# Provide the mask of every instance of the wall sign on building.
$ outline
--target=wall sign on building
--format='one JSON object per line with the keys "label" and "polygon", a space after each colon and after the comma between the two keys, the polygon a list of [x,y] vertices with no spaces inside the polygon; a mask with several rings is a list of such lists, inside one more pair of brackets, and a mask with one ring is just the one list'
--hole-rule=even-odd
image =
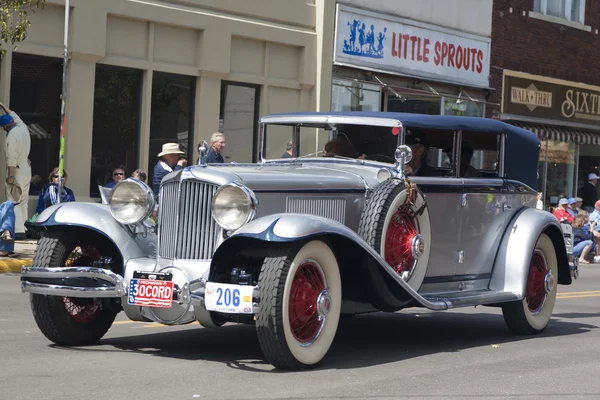
{"label": "wall sign on building", "polygon": [[532,75],[511,71],[505,71],[504,76],[502,110],[503,114],[516,115],[528,117],[562,121],[596,126],[600,125],[600,87]]}
{"label": "wall sign on building", "polygon": [[371,12],[346,6],[338,5],[337,13],[334,63],[395,74],[400,74],[446,82],[485,88],[489,87],[490,38],[465,33],[438,26]]}

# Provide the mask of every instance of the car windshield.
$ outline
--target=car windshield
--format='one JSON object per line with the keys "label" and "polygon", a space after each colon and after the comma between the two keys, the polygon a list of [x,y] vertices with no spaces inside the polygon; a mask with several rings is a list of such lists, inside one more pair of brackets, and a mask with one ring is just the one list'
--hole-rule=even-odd
{"label": "car windshield", "polygon": [[340,157],[358,159],[356,158],[389,163],[395,163],[394,153],[397,146],[399,129],[392,130],[392,128],[367,125],[340,125],[327,129],[305,126],[301,126],[299,130],[299,144],[297,154],[294,154],[292,145],[294,126],[269,124],[265,126],[265,159],[273,159],[290,158],[294,156],[301,157]]}

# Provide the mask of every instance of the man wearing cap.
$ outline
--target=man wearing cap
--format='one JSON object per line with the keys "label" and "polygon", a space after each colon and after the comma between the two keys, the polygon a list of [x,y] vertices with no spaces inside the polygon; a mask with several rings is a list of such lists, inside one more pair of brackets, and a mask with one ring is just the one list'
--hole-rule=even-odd
{"label": "man wearing cap", "polygon": [[410,162],[404,166],[405,173],[408,175],[417,176],[439,176],[441,175],[437,170],[426,163],[427,153],[429,147],[428,145],[427,138],[424,132],[419,130],[406,130],[405,142],[411,149],[412,153],[412,157]]}
{"label": "man wearing cap", "polygon": [[0,106],[6,114],[0,117],[0,125],[6,133],[5,148],[5,153],[7,169],[6,188],[7,199],[12,201],[17,204],[14,209],[15,213],[15,238],[20,239],[25,239],[25,222],[28,217],[28,205],[29,189],[31,177],[31,168],[28,158],[30,150],[30,134],[27,127],[16,113],[0,102]]}
{"label": "man wearing cap", "polygon": [[573,217],[575,217],[578,213],[577,206],[576,208],[577,200],[574,198],[569,198],[567,201],[567,206],[566,211]]}
{"label": "man wearing cap", "polygon": [[596,187],[597,183],[600,178],[597,174],[591,172],[588,176],[588,182],[584,186],[582,191],[583,205],[583,209],[589,212],[593,212],[594,205],[598,199],[598,193]]}
{"label": "man wearing cap", "polygon": [[159,191],[161,182],[165,175],[176,170],[181,170],[187,165],[187,161],[180,157],[185,153],[179,149],[179,143],[167,143],[162,146],[162,151],[158,154],[159,160],[154,169],[152,185],[154,194],[158,201]]}
{"label": "man wearing cap", "polygon": [[574,217],[569,214],[567,210],[568,206],[568,199],[566,198],[562,198],[559,200],[558,207],[554,210],[553,215],[561,222],[566,221],[572,224]]}

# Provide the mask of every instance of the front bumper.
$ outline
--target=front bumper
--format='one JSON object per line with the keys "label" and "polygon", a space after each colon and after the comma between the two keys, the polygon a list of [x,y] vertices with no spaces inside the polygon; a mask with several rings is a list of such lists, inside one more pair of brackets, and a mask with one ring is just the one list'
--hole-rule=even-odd
{"label": "front bumper", "polygon": [[[78,267],[58,268],[36,267],[22,267],[21,278],[21,288],[22,292],[45,295],[84,298],[127,298],[129,285],[127,281],[120,275],[106,269],[94,267]],[[185,282],[175,289],[172,302],[181,305],[191,305],[205,308],[205,295],[206,279],[201,278]],[[253,307],[253,312],[257,311],[257,307]]]}

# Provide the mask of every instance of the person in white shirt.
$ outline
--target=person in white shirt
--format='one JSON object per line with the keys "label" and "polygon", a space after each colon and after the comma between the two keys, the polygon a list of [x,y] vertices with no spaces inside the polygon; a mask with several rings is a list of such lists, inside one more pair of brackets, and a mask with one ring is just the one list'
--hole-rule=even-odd
{"label": "person in white shirt", "polygon": [[0,103],[0,108],[2,108],[6,114],[0,117],[0,125],[6,133],[5,148],[5,153],[7,169],[6,188],[7,199],[19,205],[15,205],[15,239],[25,239],[25,222],[28,217],[28,204],[29,190],[31,178],[31,169],[30,162],[28,158],[30,151],[31,142],[29,130],[25,124],[16,113],[8,108],[4,104]]}

